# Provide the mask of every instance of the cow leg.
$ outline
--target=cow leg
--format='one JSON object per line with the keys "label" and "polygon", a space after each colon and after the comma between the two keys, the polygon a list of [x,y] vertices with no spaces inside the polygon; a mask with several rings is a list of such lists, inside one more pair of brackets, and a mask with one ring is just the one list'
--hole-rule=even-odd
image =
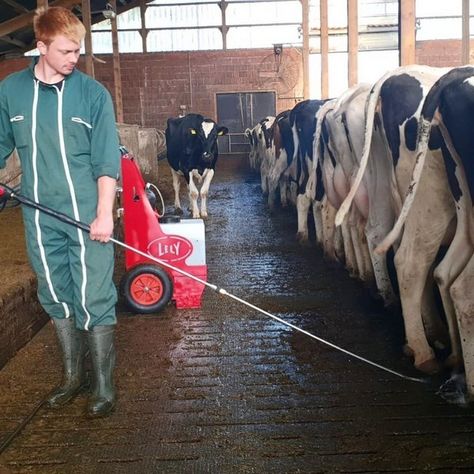
{"label": "cow leg", "polygon": [[336,262],[337,258],[335,248],[335,226],[334,222],[336,213],[336,209],[330,204],[326,197],[323,202],[322,215],[323,233],[323,247],[325,255],[331,260]]}
{"label": "cow leg", "polygon": [[406,341],[406,351],[414,356],[414,365],[420,370],[429,373],[434,373],[439,369],[434,352],[430,346],[427,339],[421,315],[421,302],[423,293],[425,286],[427,274],[430,268],[425,259],[420,259],[421,254],[420,249],[416,249],[418,257],[414,263],[414,256],[406,244],[403,246],[403,240],[401,245],[395,256],[395,264],[397,271],[400,289],[400,295],[405,329]]}
{"label": "cow leg", "polygon": [[322,216],[323,202],[322,200],[320,201],[314,201],[312,207],[316,236],[316,240],[319,245],[323,248],[323,220]]}
{"label": "cow leg", "polygon": [[273,210],[275,206],[275,199],[277,190],[279,186],[280,179],[282,174],[285,169],[287,160],[286,159],[286,152],[282,151],[279,157],[274,164],[270,171],[268,178],[268,205],[271,210]]}
{"label": "cow leg", "polygon": [[357,277],[357,266],[352,240],[351,234],[351,230],[347,220],[345,220],[341,225],[341,229],[343,240],[345,260],[345,266],[351,277]]}
{"label": "cow leg", "polygon": [[210,184],[213,178],[214,174],[214,169],[207,169],[204,173],[204,181],[200,191],[201,203],[201,217],[204,218],[208,216],[207,209],[207,201],[209,190]]}
{"label": "cow leg", "polygon": [[[395,257],[395,262],[400,290],[400,294],[408,347],[414,354],[416,367],[427,372],[434,372],[438,367],[434,353],[428,343],[427,331],[431,329],[437,333],[443,334],[433,334],[431,338],[440,340],[444,345],[444,331],[440,331],[441,325],[434,303],[426,304],[426,298],[433,298],[432,287],[425,287],[431,279],[428,275],[431,269],[452,217],[448,209],[443,209],[443,204],[436,202],[437,198],[443,199],[443,191],[434,189],[435,195],[431,192],[434,185],[433,180],[424,183],[429,184],[430,191],[422,194],[415,203],[405,225],[405,229],[400,246]],[[434,208],[438,214],[436,221],[431,217]]]}
{"label": "cow leg", "polygon": [[194,181],[194,174],[192,170],[189,174],[189,193],[190,205],[192,213],[192,217],[195,218],[200,218],[200,215],[198,206],[197,201],[199,194],[198,188],[197,187]]}
{"label": "cow leg", "polygon": [[288,207],[289,197],[289,188],[290,190],[289,181],[287,177],[288,176],[283,175],[279,182],[280,196],[280,201],[283,208],[284,208]]}
{"label": "cow leg", "polygon": [[309,238],[308,225],[308,214],[311,203],[310,199],[304,194],[299,194],[296,201],[297,213],[297,223],[298,228],[296,237],[298,241],[304,243],[308,242]]}
{"label": "cow leg", "polygon": [[357,217],[357,222],[356,229],[358,237],[358,242],[360,246],[360,250],[362,263],[362,280],[371,286],[375,285],[374,284],[374,273],[371,261],[371,257],[369,251],[367,241],[365,234],[365,227],[366,223],[364,218],[358,214]]}
{"label": "cow leg", "polygon": [[474,255],[472,255],[467,265],[451,287],[451,295],[455,304],[459,327],[459,330],[464,358],[464,362],[468,395],[470,400],[474,402],[474,304],[472,296],[472,289],[474,286]]}
{"label": "cow leg", "polygon": [[463,358],[459,331],[455,307],[451,292],[451,286],[461,273],[472,256],[473,249],[468,237],[465,222],[465,216],[458,215],[457,227],[455,236],[445,256],[440,264],[436,268],[434,275],[439,288],[448,324],[451,342],[451,354],[448,359],[447,365],[457,368],[461,367]]}
{"label": "cow leg", "polygon": [[263,155],[263,157],[262,162],[260,167],[261,183],[261,187],[263,195],[267,195],[269,190],[269,175],[271,167],[270,164],[271,157],[270,156],[269,157],[270,153],[267,149]]}
{"label": "cow leg", "polygon": [[172,177],[174,193],[175,197],[174,202],[175,212],[178,214],[182,214],[183,210],[182,212],[180,201],[180,183],[182,178],[175,170],[171,168]]}
{"label": "cow leg", "polygon": [[352,247],[354,251],[354,258],[355,262],[356,276],[360,279],[365,282],[370,281],[370,275],[367,274],[367,268],[364,261],[364,252],[363,248],[365,244],[365,239],[361,240],[361,236],[359,230],[359,223],[358,212],[354,205],[352,206],[349,212],[349,217],[348,221],[349,227],[349,232],[351,239],[352,243]]}

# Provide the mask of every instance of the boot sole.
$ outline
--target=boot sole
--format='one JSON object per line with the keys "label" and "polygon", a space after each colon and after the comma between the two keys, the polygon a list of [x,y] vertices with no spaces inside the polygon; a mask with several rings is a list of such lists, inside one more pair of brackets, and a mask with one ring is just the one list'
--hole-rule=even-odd
{"label": "boot sole", "polygon": [[83,392],[87,391],[90,387],[90,383],[89,382],[85,382],[85,383],[79,386],[68,398],[64,399],[59,403],[55,402],[51,404],[49,400],[46,401],[46,406],[50,409],[58,409],[63,407],[73,400],[74,399]]}

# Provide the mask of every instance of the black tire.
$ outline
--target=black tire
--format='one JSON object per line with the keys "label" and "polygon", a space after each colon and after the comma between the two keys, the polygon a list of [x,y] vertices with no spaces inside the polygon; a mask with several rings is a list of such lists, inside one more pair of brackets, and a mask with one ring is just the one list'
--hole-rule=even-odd
{"label": "black tire", "polygon": [[144,314],[156,313],[163,309],[170,301],[173,293],[173,287],[171,279],[167,272],[159,266],[151,264],[141,264],[131,269],[123,276],[120,287],[128,307],[133,311]]}

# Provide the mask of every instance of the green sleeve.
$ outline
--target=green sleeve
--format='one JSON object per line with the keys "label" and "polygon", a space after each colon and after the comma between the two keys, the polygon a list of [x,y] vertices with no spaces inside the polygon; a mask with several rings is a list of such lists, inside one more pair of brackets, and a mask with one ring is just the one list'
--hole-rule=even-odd
{"label": "green sleeve", "polygon": [[94,178],[97,179],[102,176],[108,176],[117,179],[120,171],[120,156],[118,131],[116,126],[114,109],[111,97],[105,87],[101,86],[97,97],[92,106],[92,121],[93,125],[91,141],[91,160]]}
{"label": "green sleeve", "polygon": [[0,85],[0,168],[4,168],[6,164],[6,160],[12,153],[15,147],[13,133],[10,120],[5,82],[1,82]]}

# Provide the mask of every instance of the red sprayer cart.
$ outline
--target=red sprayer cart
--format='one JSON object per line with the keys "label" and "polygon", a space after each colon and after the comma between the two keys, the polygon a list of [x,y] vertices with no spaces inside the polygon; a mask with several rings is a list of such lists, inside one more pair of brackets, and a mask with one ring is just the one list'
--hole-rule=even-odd
{"label": "red sprayer cart", "polygon": [[[129,250],[125,250],[125,273],[121,282],[121,291],[129,307],[136,312],[145,313],[153,313],[159,311],[172,299],[178,308],[200,308],[201,298],[205,285],[181,273],[173,268],[181,270],[206,282],[207,272],[205,249],[205,235],[204,224],[201,219],[182,219],[176,216],[160,217],[150,200],[148,187],[133,156],[122,149],[121,167],[122,175],[122,185],[119,192],[125,244],[153,257],[154,261]],[[157,259],[170,265],[161,267],[155,260]]]}

